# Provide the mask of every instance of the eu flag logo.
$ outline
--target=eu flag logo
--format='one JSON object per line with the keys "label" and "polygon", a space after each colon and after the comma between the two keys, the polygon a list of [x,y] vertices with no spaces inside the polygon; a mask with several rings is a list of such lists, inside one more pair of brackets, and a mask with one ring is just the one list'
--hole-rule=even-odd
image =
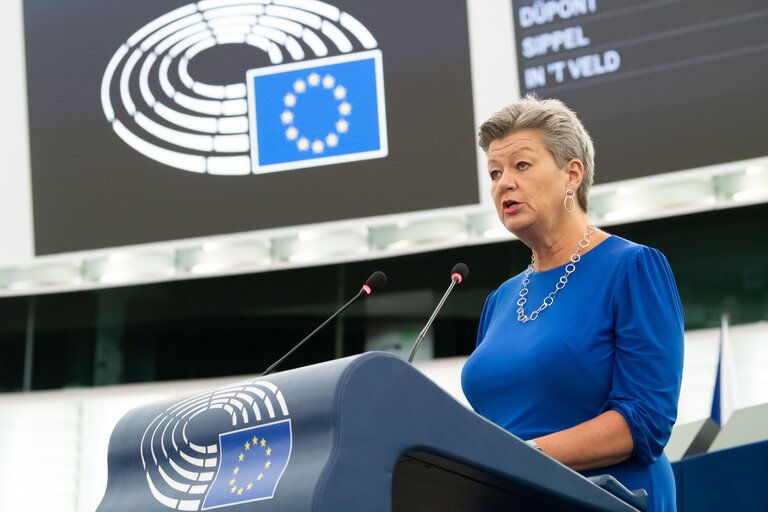
{"label": "eu flag logo", "polygon": [[289,419],[219,435],[220,461],[217,473],[203,503],[202,510],[272,498],[281,477],[289,461],[292,445],[291,423]]}
{"label": "eu flag logo", "polygon": [[383,84],[382,58],[379,49],[359,53],[250,70],[247,74],[252,167],[255,173],[278,171],[383,157],[388,154]]}

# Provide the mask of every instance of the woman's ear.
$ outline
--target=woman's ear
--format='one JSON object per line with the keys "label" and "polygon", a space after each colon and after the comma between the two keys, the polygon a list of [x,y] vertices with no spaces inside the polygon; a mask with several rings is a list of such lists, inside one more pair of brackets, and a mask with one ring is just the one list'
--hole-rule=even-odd
{"label": "woman's ear", "polygon": [[578,159],[572,159],[566,164],[565,169],[567,173],[567,178],[566,187],[575,191],[578,189],[583,179],[584,173],[584,164]]}

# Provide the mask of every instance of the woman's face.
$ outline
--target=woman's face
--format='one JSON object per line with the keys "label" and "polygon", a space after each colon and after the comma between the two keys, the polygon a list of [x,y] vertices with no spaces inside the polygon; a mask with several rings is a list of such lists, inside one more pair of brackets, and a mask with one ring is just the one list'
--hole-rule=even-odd
{"label": "woman's face", "polygon": [[581,161],[571,160],[564,168],[558,167],[552,155],[545,146],[540,132],[533,130],[523,130],[492,141],[487,152],[489,176],[491,180],[492,196],[500,219],[507,229],[516,234],[522,233],[531,228],[548,230],[556,227],[564,212],[563,201],[566,189],[570,186],[575,192],[578,185],[573,179],[580,181],[581,174],[570,172],[573,166],[581,168]]}

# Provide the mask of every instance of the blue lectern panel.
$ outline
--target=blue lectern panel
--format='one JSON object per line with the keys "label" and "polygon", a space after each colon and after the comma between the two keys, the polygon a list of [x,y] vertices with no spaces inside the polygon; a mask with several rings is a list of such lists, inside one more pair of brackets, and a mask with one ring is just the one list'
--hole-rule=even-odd
{"label": "blue lectern panel", "polygon": [[182,399],[144,406],[129,413],[117,424],[110,441],[108,487],[97,512],[192,510],[303,512],[308,511],[350,511],[433,510],[452,492],[468,502],[455,510],[494,510],[490,503],[534,503],[536,510],[634,510],[628,505],[464,407],[407,364],[393,356],[375,352],[245,381]]}

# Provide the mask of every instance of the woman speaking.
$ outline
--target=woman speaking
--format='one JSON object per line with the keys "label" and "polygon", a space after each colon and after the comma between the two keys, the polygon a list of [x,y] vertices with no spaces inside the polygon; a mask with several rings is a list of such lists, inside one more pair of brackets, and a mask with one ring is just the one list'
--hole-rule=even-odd
{"label": "woman speaking", "polygon": [[575,114],[561,102],[528,96],[496,113],[480,127],[480,146],[486,152],[493,200],[502,224],[532,251],[531,264],[488,296],[481,315],[476,348],[463,369],[462,384],[466,397],[477,412],[566,465],[586,475],[610,474],[630,489],[647,489],[650,511],[675,510],[675,486],[671,466],[663,451],[676,417],[683,358],[683,315],[675,281],[665,257],[658,251],[609,234],[590,224],[587,217],[588,197],[594,174],[594,144]]}

